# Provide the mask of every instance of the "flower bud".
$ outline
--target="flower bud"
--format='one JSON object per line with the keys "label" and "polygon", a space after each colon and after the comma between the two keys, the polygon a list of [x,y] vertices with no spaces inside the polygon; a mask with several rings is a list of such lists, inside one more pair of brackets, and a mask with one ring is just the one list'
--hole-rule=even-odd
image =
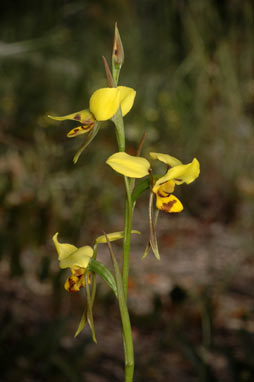
{"label": "flower bud", "polygon": [[120,35],[118,30],[117,23],[115,23],[115,32],[113,45],[112,58],[112,72],[114,80],[117,86],[120,70],[124,62],[124,51]]}
{"label": "flower bud", "polygon": [[122,66],[124,62],[124,51],[121,39],[117,25],[117,23],[115,23],[115,31],[112,56],[112,62],[116,65],[118,65]]}

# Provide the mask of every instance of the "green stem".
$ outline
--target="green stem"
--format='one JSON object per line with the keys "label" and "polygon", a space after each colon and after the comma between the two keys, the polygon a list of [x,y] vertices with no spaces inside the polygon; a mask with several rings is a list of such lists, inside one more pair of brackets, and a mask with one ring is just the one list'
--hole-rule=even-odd
{"label": "green stem", "polygon": [[[119,295],[119,305],[121,316],[124,347],[125,365],[125,382],[133,382],[134,364],[133,341],[128,309],[127,304],[129,269],[130,254],[131,232],[132,227],[133,207],[131,195],[132,182],[126,177],[124,177],[125,188],[126,192],[125,213],[124,231],[123,248],[123,255],[122,278],[119,271],[122,294],[122,299]],[[116,133],[119,152],[125,152],[125,135],[124,124],[120,108],[113,119],[116,129]]]}
{"label": "green stem", "polygon": [[123,341],[124,345],[125,367],[125,382],[133,382],[134,366],[134,355],[132,335],[131,325],[129,315],[128,309],[126,301],[124,294],[124,290],[123,285],[121,274],[111,244],[107,238],[107,242],[111,256],[112,261],[115,273],[115,276],[118,294],[118,300],[120,313],[122,324]]}
{"label": "green stem", "polygon": [[128,288],[129,268],[130,253],[131,235],[132,226],[133,210],[131,195],[130,183],[127,177],[124,177],[126,193],[125,214],[124,238],[123,243],[123,253],[124,251],[123,259],[123,283],[124,293],[126,301],[127,301]]}
{"label": "green stem", "polygon": [[120,152],[124,152],[125,150],[125,135],[124,124],[122,116],[121,109],[119,108],[117,112],[113,118],[112,119],[115,125],[116,129],[116,134],[118,146],[118,148]]}

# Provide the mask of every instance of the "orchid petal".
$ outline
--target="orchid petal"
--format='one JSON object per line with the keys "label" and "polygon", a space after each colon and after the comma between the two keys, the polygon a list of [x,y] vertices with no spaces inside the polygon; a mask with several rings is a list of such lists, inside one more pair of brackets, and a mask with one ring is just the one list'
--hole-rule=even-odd
{"label": "orchid petal", "polygon": [[91,125],[85,125],[76,127],[69,131],[67,135],[68,138],[76,137],[76,136],[84,134],[92,130],[94,126],[94,124],[89,124]]}
{"label": "orchid petal", "polygon": [[151,155],[152,159],[156,159],[166,164],[171,167],[176,167],[174,166],[182,165],[182,162],[176,158],[167,154],[158,153],[150,152],[150,157]]}
{"label": "orchid petal", "polygon": [[134,89],[127,87],[123,86],[119,86],[118,88],[120,91],[120,101],[122,116],[125,116],[131,109],[134,103],[135,95],[136,97],[136,92]]}
{"label": "orchid petal", "polygon": [[123,152],[119,152],[112,155],[107,159],[106,163],[110,166],[117,172],[123,175],[133,178],[141,178],[149,174],[150,164],[145,158],[128,155],[127,153]]}
{"label": "orchid petal", "polygon": [[77,247],[73,245],[65,243],[59,243],[58,238],[58,233],[56,233],[52,238],[56,248],[58,255],[58,257],[59,261],[63,260],[77,250]]}
{"label": "orchid petal", "polygon": [[120,103],[120,92],[118,88],[101,88],[93,93],[90,99],[89,106],[91,111],[95,117],[97,121],[105,121],[111,119],[117,111],[119,107]]}
{"label": "orchid petal", "polygon": [[80,122],[81,124],[88,125],[92,123],[94,123],[94,117],[88,109],[86,109],[78,112],[63,116],[54,116],[48,115],[48,117],[54,120],[61,121],[70,120],[74,120]]}
{"label": "orchid petal", "polygon": [[174,166],[176,167],[171,168],[167,171],[166,175],[157,180],[156,184],[155,182],[155,187],[162,184],[170,180],[172,180],[178,185],[179,185],[183,183],[189,184],[193,182],[199,175],[200,171],[200,165],[197,159],[195,157],[192,162],[188,164],[184,165]]}
{"label": "orchid petal", "polygon": [[80,248],[79,248],[68,256],[62,259],[59,264],[60,268],[64,269],[65,268],[73,268],[78,267],[83,268],[87,268],[88,265],[91,257],[93,256],[93,249],[89,246],[84,246]]}
{"label": "orchid petal", "polygon": [[179,199],[177,198],[173,195],[172,194],[167,197],[160,197],[157,193],[156,195],[156,207],[160,210],[162,210],[169,213],[177,213],[182,211],[183,210],[183,206]]}

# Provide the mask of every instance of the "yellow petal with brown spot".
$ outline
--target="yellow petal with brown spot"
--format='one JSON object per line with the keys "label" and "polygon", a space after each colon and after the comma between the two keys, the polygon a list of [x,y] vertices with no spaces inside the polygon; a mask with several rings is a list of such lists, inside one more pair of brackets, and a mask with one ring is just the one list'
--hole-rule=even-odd
{"label": "yellow petal with brown spot", "polygon": [[156,197],[156,207],[160,210],[162,210],[169,213],[178,213],[182,211],[183,210],[183,206],[179,199],[177,198],[173,195],[172,194],[167,197],[162,197],[157,194]]}
{"label": "yellow petal with brown spot", "polygon": [[88,125],[95,122],[94,116],[92,114],[88,109],[87,109],[63,116],[54,116],[48,115],[48,117],[54,120],[61,121],[70,120],[74,120],[80,122],[81,124]]}
{"label": "yellow petal with brown spot", "polygon": [[89,125],[79,126],[74,128],[68,132],[67,137],[70,138],[87,133],[93,129],[94,125],[95,124],[93,124]]}
{"label": "yellow petal with brown spot", "polygon": [[162,196],[164,197],[169,195],[170,194],[174,192],[175,186],[175,182],[170,180],[160,185],[161,184],[155,184],[153,188],[153,192],[156,194],[158,193]]}

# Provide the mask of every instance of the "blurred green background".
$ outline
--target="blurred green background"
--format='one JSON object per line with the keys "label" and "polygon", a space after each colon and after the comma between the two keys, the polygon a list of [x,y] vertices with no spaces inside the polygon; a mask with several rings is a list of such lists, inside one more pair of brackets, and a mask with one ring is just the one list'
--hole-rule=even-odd
{"label": "blurred green background", "polygon": [[[0,339],[1,381],[75,381],[102,382],[123,380],[121,338],[117,307],[105,286],[99,288],[95,311],[95,322],[99,335],[99,345],[92,345],[88,329],[77,339],[72,339],[82,311],[83,294],[70,296],[62,289],[65,277],[59,270],[51,238],[55,232],[60,231],[60,240],[77,244],[89,244],[104,231],[121,230],[124,192],[121,180],[105,164],[105,159],[116,150],[113,125],[108,121],[75,166],[71,161],[83,138],[67,139],[66,134],[74,125],[70,121],[57,123],[47,118],[47,114],[63,115],[86,108],[91,94],[96,89],[107,85],[101,55],[110,61],[114,26],[117,20],[124,47],[126,60],[121,72],[120,84],[136,88],[137,94],[132,112],[125,118],[128,153],[134,153],[144,132],[146,136],[143,154],[148,157],[149,151],[166,152],[188,163],[196,156],[201,164],[201,176],[195,183],[178,191],[185,208],[180,217],[162,216],[158,234],[165,260],[158,265],[152,255],[144,262],[140,260],[148,237],[147,218],[147,197],[143,197],[137,209],[135,224],[145,235],[133,244],[133,268],[130,286],[130,300],[136,348],[136,382],[193,381],[251,381],[254,376],[251,354],[254,333],[253,312],[253,258],[251,254],[251,230],[253,222],[253,114],[254,84],[252,76],[253,42],[253,3],[247,0],[160,0],[73,0],[17,1],[11,0],[0,5],[0,294]],[[145,294],[148,308],[136,309]],[[204,266],[204,258],[210,263]]]}

